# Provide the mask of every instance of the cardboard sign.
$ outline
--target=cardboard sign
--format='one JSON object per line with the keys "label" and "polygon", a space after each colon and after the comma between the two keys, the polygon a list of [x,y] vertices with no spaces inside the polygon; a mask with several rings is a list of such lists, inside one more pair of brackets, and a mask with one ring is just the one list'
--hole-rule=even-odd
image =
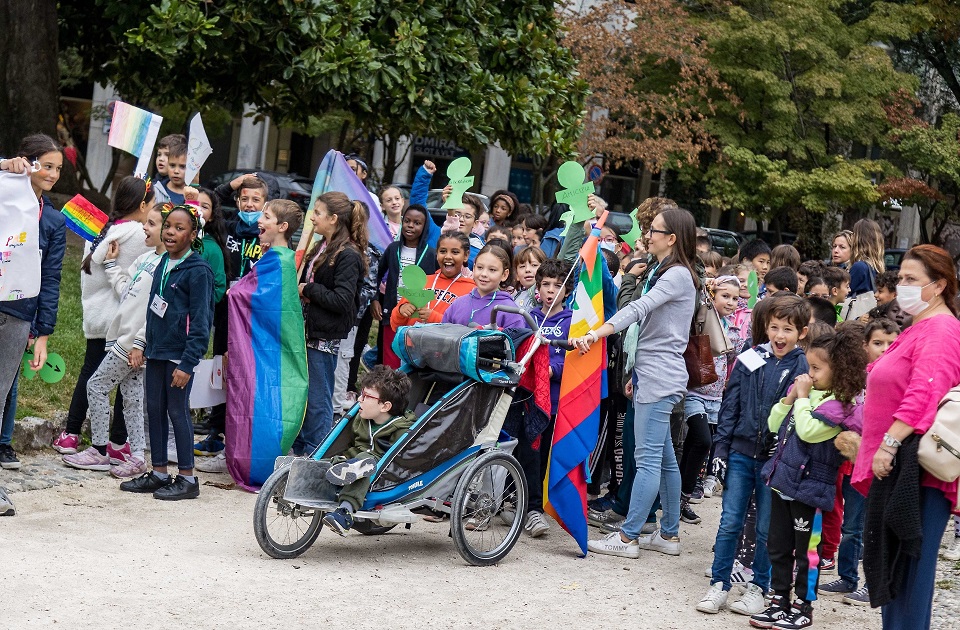
{"label": "cardboard sign", "polygon": [[449,196],[442,206],[443,209],[458,209],[463,207],[463,194],[473,186],[474,182],[474,176],[467,176],[472,167],[471,159],[465,157],[461,157],[452,161],[448,167],[446,173],[449,180],[449,184],[452,189]]}
{"label": "cardboard sign", "polygon": [[583,166],[575,161],[568,161],[561,165],[557,174],[558,183],[564,188],[556,193],[556,202],[567,204],[573,213],[570,223],[584,221],[594,218],[594,214],[588,205],[588,197],[596,191],[592,182],[583,183],[586,176]]}

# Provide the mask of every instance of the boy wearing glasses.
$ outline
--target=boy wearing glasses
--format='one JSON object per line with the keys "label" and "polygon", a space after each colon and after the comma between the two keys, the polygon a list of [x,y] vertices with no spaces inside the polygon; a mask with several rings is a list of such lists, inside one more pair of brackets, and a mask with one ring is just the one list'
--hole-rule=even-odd
{"label": "boy wearing glasses", "polygon": [[373,475],[378,461],[415,421],[414,414],[406,411],[410,382],[406,374],[379,364],[360,379],[359,410],[348,429],[353,435],[352,445],[342,454],[329,460],[332,464],[326,474],[327,481],[342,488],[337,495],[341,503],[338,509],[325,515],[323,519],[324,524],[342,537],[353,525],[353,513],[361,508],[370,486],[369,477]]}

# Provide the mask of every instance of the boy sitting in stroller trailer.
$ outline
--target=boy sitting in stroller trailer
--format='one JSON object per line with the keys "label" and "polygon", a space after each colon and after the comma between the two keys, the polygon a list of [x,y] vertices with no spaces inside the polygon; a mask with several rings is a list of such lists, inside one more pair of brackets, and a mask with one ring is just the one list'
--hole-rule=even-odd
{"label": "boy sitting in stroller trailer", "polygon": [[411,412],[404,413],[411,384],[406,374],[383,365],[378,365],[360,379],[359,411],[351,423],[352,444],[343,454],[327,460],[331,465],[326,474],[327,481],[340,488],[337,496],[341,507],[324,515],[323,523],[339,535],[344,536],[353,526],[353,513],[360,509],[370,488],[369,477],[375,472],[377,463],[391,445],[403,435],[416,419]]}

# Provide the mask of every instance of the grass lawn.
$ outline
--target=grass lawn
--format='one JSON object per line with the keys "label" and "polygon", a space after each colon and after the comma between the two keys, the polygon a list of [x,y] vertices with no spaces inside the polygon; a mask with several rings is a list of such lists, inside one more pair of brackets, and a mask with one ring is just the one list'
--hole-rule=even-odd
{"label": "grass lawn", "polygon": [[58,316],[55,331],[49,340],[48,351],[62,355],[66,366],[66,374],[58,384],[46,384],[38,378],[29,380],[20,374],[17,418],[32,416],[52,418],[54,412],[68,409],[80,368],[83,362],[86,344],[82,328],[82,309],[80,297],[80,270],[84,241],[68,230],[66,254],[64,258]]}

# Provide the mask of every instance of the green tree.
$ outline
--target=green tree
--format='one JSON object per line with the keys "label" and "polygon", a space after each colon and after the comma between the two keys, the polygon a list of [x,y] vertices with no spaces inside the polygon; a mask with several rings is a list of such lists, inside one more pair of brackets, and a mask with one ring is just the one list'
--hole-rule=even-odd
{"label": "green tree", "polygon": [[775,231],[791,227],[801,232],[798,247],[810,256],[822,254],[823,212],[864,211],[879,198],[870,178],[885,166],[856,156],[855,150],[876,144],[890,128],[884,108],[899,90],[913,88],[916,79],[895,70],[885,50],[873,44],[872,30],[857,23],[846,23],[838,11],[845,3],[839,0],[745,0],[730,2],[689,2],[710,49],[711,62],[736,99],[716,99],[716,114],[708,118],[707,127],[717,138],[723,150],[703,170],[710,204],[769,221]]}
{"label": "green tree", "polygon": [[306,126],[316,117],[334,111],[350,112],[356,126],[374,137],[395,142],[401,133],[444,136],[464,146],[475,147],[497,140],[511,153],[571,153],[577,139],[586,86],[576,76],[572,56],[559,43],[560,27],[551,2],[528,0],[506,3],[477,0],[394,0],[382,1],[226,0],[212,4],[203,0],[133,0],[119,4],[110,0],[80,0],[61,7],[61,36],[76,47],[94,79],[113,82],[121,94],[134,101],[160,105],[177,102],[200,108],[219,103],[235,111],[248,102],[277,122]]}

